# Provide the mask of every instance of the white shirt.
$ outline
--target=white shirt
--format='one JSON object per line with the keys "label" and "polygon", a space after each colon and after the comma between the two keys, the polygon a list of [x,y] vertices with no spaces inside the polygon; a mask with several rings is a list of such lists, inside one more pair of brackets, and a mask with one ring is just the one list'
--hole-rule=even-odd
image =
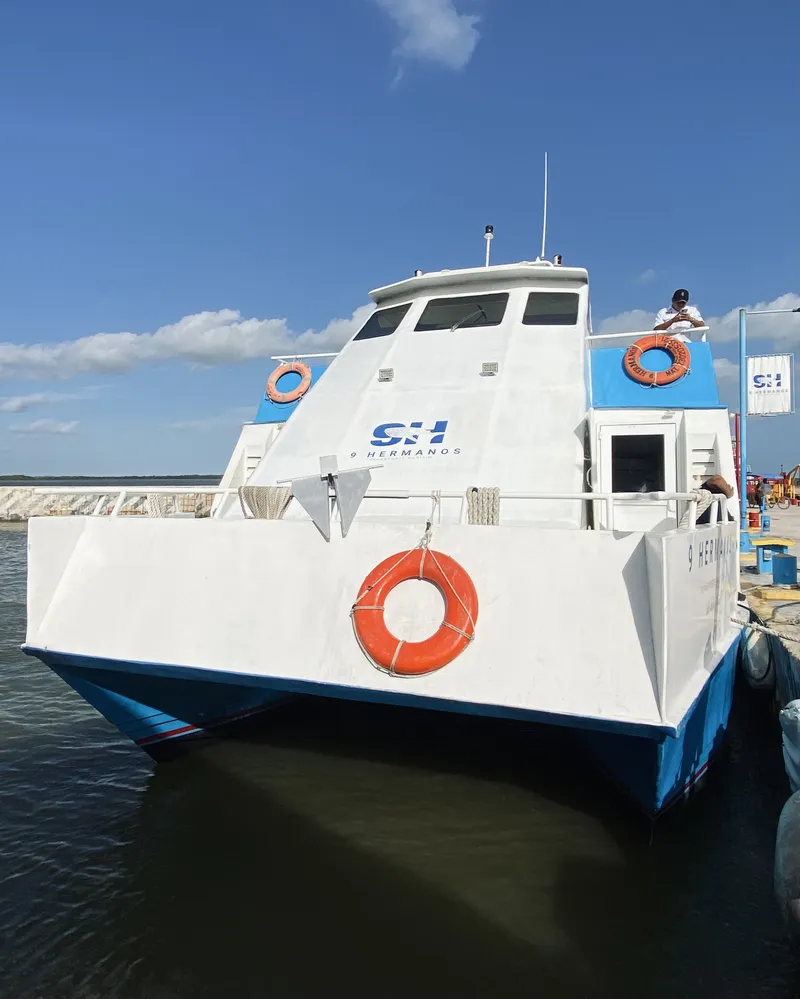
{"label": "white shirt", "polygon": [[[683,342],[691,342],[692,339],[679,331],[687,329],[690,330],[694,328],[690,322],[686,321],[681,321],[675,323],[666,330],[662,332]],[[676,315],[680,311],[670,307],[662,309],[657,314],[654,326],[660,325]],[[695,307],[691,306],[686,306],[683,310],[686,314],[704,323],[703,317]]]}

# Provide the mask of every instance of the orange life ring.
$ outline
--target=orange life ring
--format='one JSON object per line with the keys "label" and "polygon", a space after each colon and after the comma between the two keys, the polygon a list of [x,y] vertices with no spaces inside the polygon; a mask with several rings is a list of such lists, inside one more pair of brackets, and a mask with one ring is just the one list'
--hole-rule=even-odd
{"label": "orange life ring", "polygon": [[[665,385],[676,381],[688,373],[691,359],[690,353],[685,343],[672,337],[657,333],[639,339],[626,350],[623,361],[624,370],[633,380],[641,384],[652,386]],[[649,350],[658,348],[663,349],[671,356],[672,365],[666,371],[652,371],[642,367],[640,361],[643,353]]]}
{"label": "orange life ring", "polygon": [[[298,361],[281,363],[271,374],[267,382],[266,391],[267,397],[274,403],[288,403],[295,402],[306,393],[311,384],[312,378],[312,372],[308,365]],[[293,371],[301,375],[301,381],[294,389],[288,392],[280,392],[277,388],[277,384],[280,378]]]}
{"label": "orange life ring", "polygon": [[[424,548],[418,548],[390,556],[374,568],[365,579],[351,611],[355,634],[364,652],[376,667],[393,675],[418,676],[432,672],[448,664],[460,654],[473,639],[478,612],[477,592],[469,575],[461,565],[445,554]],[[439,588],[445,598],[445,613],[443,623],[434,635],[421,642],[406,642],[393,635],[386,626],[384,618],[385,599],[390,591],[400,583],[412,579],[428,580]]]}

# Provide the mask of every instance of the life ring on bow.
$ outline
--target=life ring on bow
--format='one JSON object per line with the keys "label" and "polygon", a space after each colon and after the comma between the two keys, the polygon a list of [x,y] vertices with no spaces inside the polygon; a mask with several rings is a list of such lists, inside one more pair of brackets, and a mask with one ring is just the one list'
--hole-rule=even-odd
{"label": "life ring on bow", "polygon": [[[312,373],[309,366],[299,361],[281,363],[271,374],[267,382],[266,391],[267,397],[274,403],[289,403],[297,401],[306,393],[311,384],[312,378]],[[283,376],[293,372],[298,373],[301,377],[300,383],[292,390],[288,392],[280,392],[277,387],[277,383]]]}
{"label": "life ring on bow", "polygon": [[[690,352],[684,343],[672,337],[657,333],[639,339],[626,350],[623,360],[623,368],[631,378],[638,383],[650,386],[666,385],[675,382],[689,372],[691,359]],[[672,364],[666,371],[653,371],[643,368],[640,362],[642,355],[647,351],[658,348],[665,350],[671,358]]]}
{"label": "life ring on bow", "polygon": [[[478,612],[478,598],[472,579],[463,567],[448,555],[425,548],[417,548],[390,556],[375,567],[365,579],[351,611],[355,635],[363,651],[376,667],[393,675],[418,676],[437,670],[454,660],[473,640]],[[384,618],[385,601],[388,594],[400,583],[411,579],[423,579],[438,587],[445,599],[445,618],[435,634],[423,641],[409,642],[399,639],[388,630]]]}

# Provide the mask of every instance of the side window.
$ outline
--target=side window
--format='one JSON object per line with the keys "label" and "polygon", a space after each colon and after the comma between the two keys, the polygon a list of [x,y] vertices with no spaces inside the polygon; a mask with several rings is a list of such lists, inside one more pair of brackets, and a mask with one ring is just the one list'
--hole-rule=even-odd
{"label": "side window", "polygon": [[658,492],[665,490],[665,439],[662,434],[650,435],[620,435],[612,436],[612,492]]}
{"label": "side window", "polygon": [[460,329],[499,325],[502,321],[508,300],[508,293],[489,294],[435,299],[428,302],[415,328],[416,331],[450,330],[455,327]]}
{"label": "side window", "polygon": [[374,311],[355,337],[354,341],[364,340],[372,338],[391,335],[395,331],[410,308],[411,303]]}
{"label": "side window", "polygon": [[522,322],[526,325],[564,325],[573,326],[577,324],[579,295],[575,293],[565,293],[533,292],[528,297]]}

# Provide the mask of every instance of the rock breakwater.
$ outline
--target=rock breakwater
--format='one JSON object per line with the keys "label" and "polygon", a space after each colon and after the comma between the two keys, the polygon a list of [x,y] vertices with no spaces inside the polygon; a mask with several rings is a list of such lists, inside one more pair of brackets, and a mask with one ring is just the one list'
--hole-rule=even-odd
{"label": "rock breakwater", "polygon": [[[34,517],[53,516],[88,515],[95,511],[102,497],[95,494],[76,494],[49,493],[28,487],[0,487],[0,521],[11,521],[22,522]],[[163,505],[165,514],[174,513],[193,514],[197,517],[205,517],[209,515],[214,496],[199,489],[196,493],[184,493],[173,495],[160,493],[158,502]],[[137,495],[128,497],[120,511],[120,515],[148,516],[148,501],[146,496]],[[99,512],[106,515],[110,514],[117,500],[118,492],[109,491]]]}

